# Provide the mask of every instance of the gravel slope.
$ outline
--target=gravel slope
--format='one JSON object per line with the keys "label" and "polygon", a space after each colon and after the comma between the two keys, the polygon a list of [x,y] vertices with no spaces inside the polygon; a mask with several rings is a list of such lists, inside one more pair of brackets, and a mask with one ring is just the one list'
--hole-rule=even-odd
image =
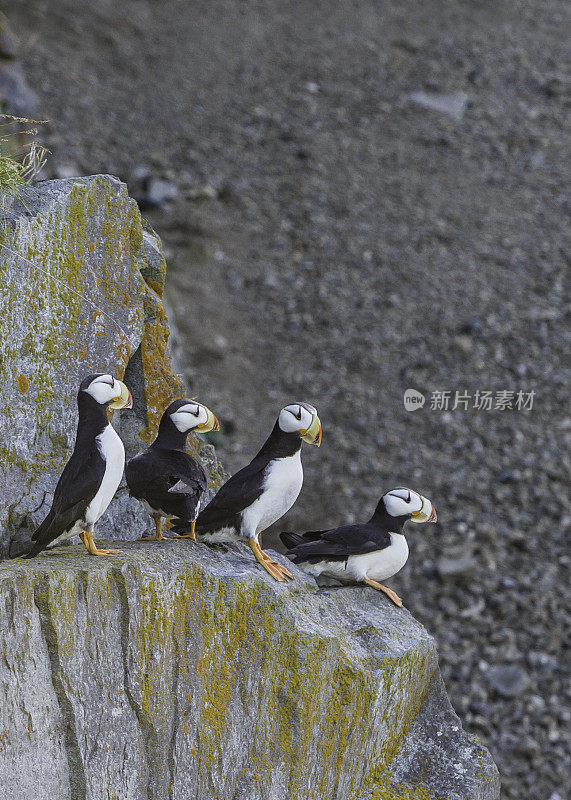
{"label": "gravel slope", "polygon": [[[392,584],[438,639],[447,687],[464,723],[490,747],[502,774],[506,799],[563,799],[569,764],[563,734],[571,719],[564,695],[564,624],[569,601],[565,440],[569,436],[568,379],[563,359],[569,163],[564,64],[568,11],[559,0],[489,2],[351,3],[208,2],[129,0],[78,5],[70,0],[13,0],[9,14],[23,46],[23,64],[51,122],[52,169],[79,173],[109,171],[126,179],[137,193],[143,173],[167,182],[153,187],[177,197],[148,214],[170,251],[170,299],[180,333],[180,348],[190,385],[226,422],[219,453],[232,471],[252,455],[284,401],[298,397],[317,402],[324,427],[324,447],[305,453],[306,481],[302,496],[283,527],[325,526],[366,516],[385,489],[403,482],[427,494],[438,508],[440,525],[410,531],[411,560]],[[430,392],[439,391],[481,391],[536,391],[532,410],[430,410]],[[407,413],[402,397],[409,386],[428,395],[424,409]],[[426,108],[444,94],[448,111]]]}

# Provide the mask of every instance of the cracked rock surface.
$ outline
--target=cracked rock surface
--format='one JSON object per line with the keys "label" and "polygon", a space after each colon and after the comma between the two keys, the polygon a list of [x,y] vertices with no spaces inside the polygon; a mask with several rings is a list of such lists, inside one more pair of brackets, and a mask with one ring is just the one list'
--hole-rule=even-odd
{"label": "cracked rock surface", "polygon": [[[359,0],[355,3],[210,0],[201,4],[178,0],[78,4],[76,0],[11,0],[5,9],[21,42],[20,59],[46,119],[50,175],[107,172],[120,175],[148,205],[166,180],[172,199],[146,211],[169,252],[167,294],[180,334],[181,365],[191,390],[215,410],[223,425],[216,451],[230,473],[248,463],[284,403],[303,397],[317,404],[325,430],[322,449],[305,448],[303,493],[277,530],[324,528],[367,518],[383,491],[400,484],[421,490],[438,508],[439,524],[409,536],[410,560],[390,584],[437,639],[443,678],[464,726],[489,747],[499,767],[505,800],[567,800],[570,768],[567,734],[571,718],[565,657],[568,651],[569,565],[568,445],[571,433],[565,311],[569,240],[564,214],[568,204],[569,165],[567,53],[570,4],[560,0],[507,0],[503,3]],[[454,391],[537,390],[532,411],[453,410]],[[429,103],[466,99],[462,120],[412,100],[420,92]],[[413,414],[404,410],[403,393],[408,387],[426,394],[426,406]],[[430,410],[434,390],[453,392],[449,410]],[[517,679],[506,682],[506,668],[517,668]]]}
{"label": "cracked rock surface", "polygon": [[[172,398],[185,395],[183,385],[172,369],[168,343],[170,327],[161,301],[166,268],[159,238],[142,220],[136,203],[128,196],[125,184],[110,176],[99,175],[86,178],[48,181],[38,184],[22,206],[14,205],[0,232],[0,485],[0,558],[27,550],[31,533],[48,512],[56,482],[73,448],[77,423],[76,393],[82,378],[94,372],[110,372],[126,380],[134,396],[134,409],[113,419],[125,443],[128,457],[143,449],[154,436],[161,414]],[[123,540],[146,518],[141,506],[128,498],[124,486],[99,525],[109,537]],[[200,456],[214,486],[220,471],[211,448],[190,436],[190,445]]]}
{"label": "cracked rock surface", "polygon": [[29,562],[11,561],[0,565],[1,708],[0,795],[15,800],[142,800],[326,800],[498,800],[498,773],[487,751],[462,731],[442,685],[434,639],[406,612],[371,590],[359,588],[320,589],[294,566],[295,583],[278,585],[255,564],[245,546],[217,548],[170,541],[157,546],[124,543],[125,554],[111,558],[89,558],[80,546],[52,550]]}

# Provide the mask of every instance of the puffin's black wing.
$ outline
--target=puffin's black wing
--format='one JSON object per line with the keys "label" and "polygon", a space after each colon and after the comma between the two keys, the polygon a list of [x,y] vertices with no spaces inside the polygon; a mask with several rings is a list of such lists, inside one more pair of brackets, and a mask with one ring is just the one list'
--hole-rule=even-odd
{"label": "puffin's black wing", "polygon": [[126,478],[131,495],[140,500],[145,500],[152,509],[159,510],[186,521],[194,519],[197,504],[207,485],[206,473],[200,464],[190,455],[180,451],[149,448],[146,452],[129,460],[126,466]]}
{"label": "puffin's black wing", "polygon": [[213,532],[226,527],[232,527],[239,528],[240,520],[239,515],[262,495],[267,462],[254,460],[230,478],[218,491],[211,501],[199,514],[196,524],[196,531],[200,533]]}
{"label": "puffin's black wing", "polygon": [[279,534],[283,544],[290,550],[299,545],[317,540],[324,534],[336,529],[320,529],[322,530],[311,531],[301,534],[290,532],[283,532]]}
{"label": "puffin's black wing", "polygon": [[280,538],[282,542],[288,550],[291,550],[297,546],[303,544],[304,540],[302,535],[284,531],[279,534]]}
{"label": "puffin's black wing", "polygon": [[45,547],[64,533],[70,531],[74,524],[82,518],[87,508],[99,489],[105,472],[105,463],[94,441],[89,451],[75,451],[63,470],[56,486],[52,507],[47,516],[32,536],[34,545],[26,557],[30,558],[42,551]]}
{"label": "puffin's black wing", "polygon": [[302,537],[303,541],[290,549],[287,555],[296,563],[304,561],[318,561],[324,559],[340,560],[352,555],[364,554],[383,549],[391,545],[391,536],[389,531],[382,530],[368,523],[359,525],[349,525],[327,530],[306,532]]}

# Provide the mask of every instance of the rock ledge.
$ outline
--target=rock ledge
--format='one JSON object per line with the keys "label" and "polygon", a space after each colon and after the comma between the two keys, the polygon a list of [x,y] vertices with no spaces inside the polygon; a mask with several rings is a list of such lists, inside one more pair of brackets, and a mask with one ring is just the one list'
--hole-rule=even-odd
{"label": "rock ledge", "polygon": [[90,558],[80,546],[53,549],[34,560],[0,563],[0,629],[3,657],[0,667],[3,718],[0,748],[0,795],[16,800],[142,800],[396,800],[401,799],[494,800],[500,797],[497,771],[488,753],[463,731],[442,687],[434,639],[403,609],[397,609],[383,596],[362,588],[319,589],[294,566],[295,583],[275,584],[253,561],[249,550],[239,545],[215,548],[172,541],[157,545],[122,543],[124,554],[111,558]]}

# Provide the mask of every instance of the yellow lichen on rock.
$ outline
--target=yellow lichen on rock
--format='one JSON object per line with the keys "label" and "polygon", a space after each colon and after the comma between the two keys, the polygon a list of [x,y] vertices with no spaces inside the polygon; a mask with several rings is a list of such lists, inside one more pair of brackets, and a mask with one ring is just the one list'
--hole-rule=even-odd
{"label": "yellow lichen on rock", "polygon": [[146,314],[141,343],[141,354],[144,373],[146,377],[145,397],[147,408],[147,427],[139,434],[143,440],[149,442],[156,436],[161,415],[171,400],[184,394],[184,390],[182,382],[172,371],[168,350],[169,332],[167,316],[162,304],[147,295],[144,302],[144,306]]}
{"label": "yellow lichen on rock", "polygon": [[23,395],[29,391],[30,387],[30,381],[26,375],[21,374],[16,377],[16,381],[19,392]]}
{"label": "yellow lichen on rock", "polygon": [[[5,658],[0,673],[13,679],[4,682],[7,731],[0,757],[0,795],[9,788],[12,800],[27,800],[26,771],[13,769],[23,758],[49,788],[70,774],[59,767],[61,753],[73,769],[73,781],[82,768],[86,785],[112,787],[120,800],[148,797],[181,800],[254,798],[268,800],[498,800],[497,773],[487,753],[461,730],[438,676],[435,642],[404,609],[396,609],[384,596],[358,588],[319,591],[294,565],[295,584],[279,585],[255,564],[247,547],[233,544],[225,552],[173,540],[155,548],[139,543],[124,544],[125,553],[113,559],[92,559],[81,546],[48,552],[31,561],[0,564],[0,646]],[[50,797],[67,797],[65,787],[52,789]]]}
{"label": "yellow lichen on rock", "polygon": [[[45,182],[38,186],[26,207],[13,206],[10,221],[0,232],[0,280],[4,288],[0,297],[0,438],[5,456],[0,464],[0,480],[5,488],[0,500],[0,556],[22,552],[23,544],[46,513],[44,506],[71,451],[77,418],[76,393],[81,380],[92,372],[110,372],[123,379],[134,353],[141,351],[143,372],[134,378],[144,391],[125,443],[130,452],[141,448],[141,437],[148,442],[155,434],[161,413],[172,398],[184,394],[182,383],[173,372],[168,345],[168,320],[157,290],[163,285],[166,268],[158,237],[142,221],[136,202],[128,196],[126,186],[108,175],[85,178]],[[112,506],[107,517],[107,534],[118,540],[129,535],[127,522],[143,524],[144,512],[123,493]],[[197,449],[204,454],[211,482],[217,481],[220,470],[211,450],[200,445]],[[65,448],[53,445],[65,440]]]}

